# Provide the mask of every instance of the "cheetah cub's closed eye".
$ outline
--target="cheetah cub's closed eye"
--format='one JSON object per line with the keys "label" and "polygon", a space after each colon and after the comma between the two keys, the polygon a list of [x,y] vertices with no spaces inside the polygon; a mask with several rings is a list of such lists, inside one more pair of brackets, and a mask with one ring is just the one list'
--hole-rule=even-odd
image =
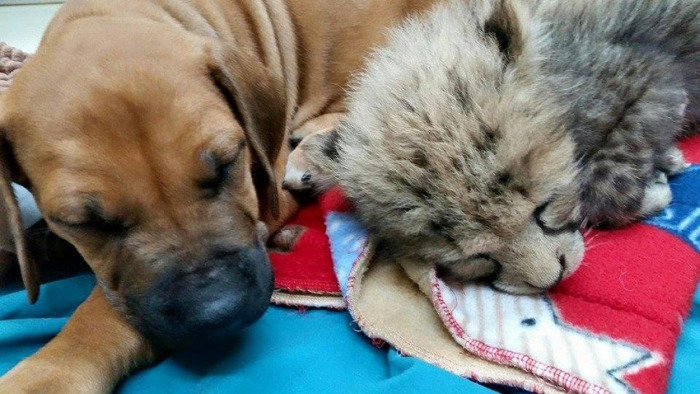
{"label": "cheetah cub's closed eye", "polygon": [[381,251],[397,258],[419,258],[435,265],[443,279],[458,283],[478,279],[487,280],[496,288],[511,293],[537,293],[554,286],[578,267],[585,251],[579,225],[586,220],[595,225],[621,225],[658,211],[671,201],[666,175],[673,175],[685,167],[681,154],[672,144],[681,131],[686,113],[697,114],[698,2],[676,0],[638,1],[575,0],[570,2],[511,0],[450,0],[435,7],[427,17],[411,20],[393,33],[389,45],[375,54],[351,92],[347,118],[336,131],[307,141],[306,150],[313,181],[322,188],[338,183],[355,205],[358,218],[379,241]]}

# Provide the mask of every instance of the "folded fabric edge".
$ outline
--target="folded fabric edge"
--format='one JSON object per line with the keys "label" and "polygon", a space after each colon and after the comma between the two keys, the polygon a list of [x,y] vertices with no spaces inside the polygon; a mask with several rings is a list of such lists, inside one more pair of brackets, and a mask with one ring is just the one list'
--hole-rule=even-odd
{"label": "folded fabric edge", "polygon": [[290,293],[282,291],[275,291],[272,296],[271,303],[278,306],[297,307],[304,307],[321,308],[335,310],[345,310],[347,307],[345,300],[339,295],[316,294],[300,293]]}
{"label": "folded fabric edge", "polygon": [[526,355],[491,346],[467,335],[458,323],[456,323],[449,308],[442,298],[437,278],[433,270],[430,274],[431,288],[431,301],[441,319],[455,341],[467,351],[485,360],[505,366],[517,368],[561,387],[568,391],[580,393],[610,393],[604,388],[589,382],[584,379],[552,366],[548,365]]}
{"label": "folded fabric edge", "polygon": [[[562,389],[540,378],[513,367],[501,365],[480,358],[461,347],[452,337],[443,324],[429,299],[418,288],[398,264],[385,261],[379,271],[373,270],[372,253],[368,253],[366,258],[357,261],[351,273],[347,296],[348,309],[354,320],[369,338],[383,340],[398,350],[401,354],[418,358],[462,377],[485,384],[497,384],[521,388],[538,393],[562,393]],[[393,293],[391,297],[377,294],[386,291]],[[403,314],[396,312],[400,309],[405,309]],[[370,284],[365,283],[368,276]]]}

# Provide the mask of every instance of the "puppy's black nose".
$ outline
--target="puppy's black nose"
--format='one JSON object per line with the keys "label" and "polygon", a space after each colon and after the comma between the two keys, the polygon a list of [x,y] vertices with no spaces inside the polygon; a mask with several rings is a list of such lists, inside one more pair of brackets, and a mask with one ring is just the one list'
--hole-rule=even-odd
{"label": "puppy's black nose", "polygon": [[159,344],[168,348],[178,348],[186,346],[197,340],[234,332],[260,318],[267,308],[273,289],[273,274],[266,252],[261,248],[251,248],[216,252],[210,260],[187,269],[170,272],[162,278],[158,282],[142,302],[142,329],[146,335]]}

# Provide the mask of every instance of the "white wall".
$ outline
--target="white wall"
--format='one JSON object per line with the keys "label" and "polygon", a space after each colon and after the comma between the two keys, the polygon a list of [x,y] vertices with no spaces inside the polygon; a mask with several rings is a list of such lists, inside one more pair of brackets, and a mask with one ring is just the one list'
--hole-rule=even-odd
{"label": "white wall", "polygon": [[[48,23],[60,6],[60,4],[40,4],[15,6],[3,5],[8,0],[0,0],[0,40],[28,52],[34,52]],[[39,220],[40,215],[32,197],[26,190],[19,186],[15,185],[24,223],[27,227]]]}
{"label": "white wall", "polygon": [[39,42],[44,31],[50,20],[59,8],[61,4],[7,5],[1,5],[10,1],[18,1],[16,0],[0,0],[0,40],[27,52],[34,52],[38,46]]}

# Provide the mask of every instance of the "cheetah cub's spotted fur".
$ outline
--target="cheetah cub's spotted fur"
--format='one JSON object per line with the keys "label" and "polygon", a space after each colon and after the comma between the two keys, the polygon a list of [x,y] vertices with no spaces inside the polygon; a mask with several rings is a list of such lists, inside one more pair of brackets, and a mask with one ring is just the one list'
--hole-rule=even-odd
{"label": "cheetah cub's spotted fur", "polygon": [[307,154],[314,182],[322,188],[338,183],[356,207],[358,217],[380,242],[380,250],[396,258],[417,257],[437,265],[439,275],[451,282],[486,279],[497,289],[515,293],[536,293],[552,287],[577,268],[585,250],[579,228],[584,219],[595,225],[623,225],[664,208],[671,198],[666,176],[679,172],[685,165],[681,154],[672,144],[683,128],[684,116],[698,114],[698,2],[675,0],[641,1],[576,0],[564,2],[549,0],[449,0],[433,9],[427,17],[411,20],[394,32],[387,47],[376,53],[350,93],[348,117],[335,132],[308,141]]}

